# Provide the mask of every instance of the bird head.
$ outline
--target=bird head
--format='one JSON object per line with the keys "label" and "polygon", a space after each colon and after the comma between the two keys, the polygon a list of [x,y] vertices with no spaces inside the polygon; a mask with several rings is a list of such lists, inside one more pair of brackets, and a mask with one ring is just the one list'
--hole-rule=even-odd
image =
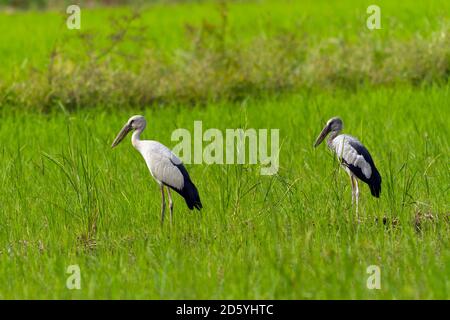
{"label": "bird head", "polygon": [[130,131],[135,130],[140,130],[140,131],[144,130],[145,126],[146,126],[146,122],[145,118],[141,115],[135,115],[130,118],[118,134],[111,146],[113,148],[119,144],[126,136]]}
{"label": "bird head", "polygon": [[330,119],[329,119],[314,143],[314,147],[317,147],[325,138],[330,132],[339,132],[343,129],[343,124],[342,120],[338,117],[334,117]]}

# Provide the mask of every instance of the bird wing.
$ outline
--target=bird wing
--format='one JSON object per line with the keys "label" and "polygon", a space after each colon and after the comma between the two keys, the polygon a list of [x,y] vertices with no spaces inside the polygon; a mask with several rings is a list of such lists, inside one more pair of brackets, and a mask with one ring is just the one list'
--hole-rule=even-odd
{"label": "bird wing", "polygon": [[340,135],[333,139],[332,145],[336,154],[341,161],[355,174],[362,180],[368,180],[372,176],[372,172],[373,162],[371,157],[367,149],[355,138],[351,136],[347,135]]}
{"label": "bird wing", "polygon": [[178,168],[182,165],[182,161],[165,146],[158,142],[154,141],[143,141],[144,145],[141,152],[153,177],[157,180],[167,185],[179,190],[183,189],[184,185],[184,177],[183,172]]}

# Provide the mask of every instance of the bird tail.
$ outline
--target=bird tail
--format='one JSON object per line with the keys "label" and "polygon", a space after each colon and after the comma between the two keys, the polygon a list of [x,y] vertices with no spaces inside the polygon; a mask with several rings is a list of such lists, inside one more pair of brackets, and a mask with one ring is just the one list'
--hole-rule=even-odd
{"label": "bird tail", "polygon": [[181,194],[184,198],[189,209],[191,210],[195,209],[200,210],[202,209],[202,205],[198,191],[194,184],[190,181],[188,181],[184,187]]}
{"label": "bird tail", "polygon": [[381,185],[382,179],[377,169],[375,168],[374,167],[374,171],[370,181],[369,187],[370,185],[371,194],[375,197],[379,198],[381,191]]}

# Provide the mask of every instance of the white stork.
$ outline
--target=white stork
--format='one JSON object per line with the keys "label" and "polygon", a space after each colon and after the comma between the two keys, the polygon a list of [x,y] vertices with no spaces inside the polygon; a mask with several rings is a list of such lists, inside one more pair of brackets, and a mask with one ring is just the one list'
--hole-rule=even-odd
{"label": "white stork", "polygon": [[121,142],[130,131],[134,130],[131,140],[132,144],[142,155],[153,178],[157,181],[160,186],[162,199],[161,212],[161,225],[164,221],[165,207],[165,197],[164,188],[166,186],[169,200],[170,214],[170,220],[172,223],[173,207],[173,203],[170,189],[172,189],[181,195],[185,200],[187,205],[190,210],[196,209],[200,210],[202,206],[197,189],[191,180],[187,171],[179,158],[172,153],[171,150],[159,142],[150,140],[140,140],[140,135],[144,130],[146,126],[146,121],[144,117],[140,115],[135,115],[130,118],[121,130],[113,142],[111,147],[113,148]]}
{"label": "white stork", "polygon": [[359,191],[357,178],[369,185],[372,195],[377,198],[380,196],[382,179],[375,165],[369,152],[359,140],[352,136],[340,133],[343,127],[343,121],[338,117],[334,117],[329,120],[314,143],[314,147],[317,147],[324,139],[330,133],[327,143],[328,147],[336,154],[342,166],[350,176],[352,188],[352,204],[356,200],[356,212],[358,215],[358,209]]}

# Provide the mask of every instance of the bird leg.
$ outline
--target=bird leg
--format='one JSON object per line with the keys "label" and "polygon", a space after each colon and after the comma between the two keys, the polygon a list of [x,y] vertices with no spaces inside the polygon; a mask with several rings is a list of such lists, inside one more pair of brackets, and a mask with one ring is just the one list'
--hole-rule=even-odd
{"label": "bird leg", "polygon": [[356,214],[358,218],[358,210],[359,194],[359,190],[358,183],[357,179],[353,177],[355,184],[355,191],[356,213]]}
{"label": "bird leg", "polygon": [[173,204],[170,188],[167,187],[168,196],[169,200],[170,216],[170,222],[172,225],[173,217]]}
{"label": "bird leg", "polygon": [[165,201],[164,186],[162,183],[160,187],[161,189],[162,202],[161,207],[161,225],[162,227],[164,222],[165,208]]}

